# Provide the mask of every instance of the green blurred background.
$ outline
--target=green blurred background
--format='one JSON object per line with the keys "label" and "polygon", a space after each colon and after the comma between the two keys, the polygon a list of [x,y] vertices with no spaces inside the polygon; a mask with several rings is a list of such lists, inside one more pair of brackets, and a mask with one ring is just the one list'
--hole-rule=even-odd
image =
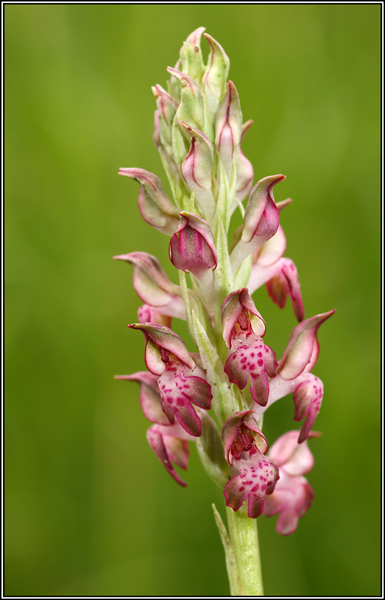
{"label": "green blurred background", "polygon": [[[130,373],[144,368],[142,335],[125,327],[136,320],[139,301],[132,288],[132,268],[110,257],[138,250],[156,254],[175,283],[178,277],[168,260],[168,239],[142,221],[137,208],[138,184],[117,176],[118,167],[142,167],[166,179],[152,138],[154,101],[150,85],[166,85],[168,65],[175,66],[181,44],[190,32],[202,25],[222,44],[231,60],[230,76],[240,93],[244,119],[255,119],[243,149],[255,167],[255,180],[280,172],[288,177],[274,192],[277,202],[289,196],[295,200],[281,215],[288,242],[287,254],[298,266],[307,317],[336,308],[338,313],[319,330],[321,352],[315,372],[325,383],[324,403],[315,427],[324,434],[309,443],[317,461],[308,478],[316,494],[313,505],[293,535],[283,539],[275,531],[276,518],[258,520],[266,595],[376,595],[380,593],[380,90],[380,5],[109,5],[9,5],[5,7],[5,128],[6,240],[5,517],[5,595],[228,595],[223,551],[210,506],[213,501],[224,515],[222,494],[205,475],[193,447],[185,490],[175,485],[148,446],[145,433],[149,425],[140,411],[137,385],[112,380],[115,373]],[[267,323],[266,342],[281,356],[295,320],[290,306],[280,312],[262,288],[253,296]],[[265,418],[265,430],[270,441],[293,427],[294,404],[289,398],[273,406]],[[185,335],[185,324],[175,323],[176,332]]]}

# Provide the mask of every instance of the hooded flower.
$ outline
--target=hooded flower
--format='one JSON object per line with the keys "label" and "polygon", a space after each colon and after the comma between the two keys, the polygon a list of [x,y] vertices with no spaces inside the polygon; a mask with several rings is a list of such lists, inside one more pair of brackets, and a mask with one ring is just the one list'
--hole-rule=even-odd
{"label": "hooded flower", "polygon": [[202,424],[200,419],[193,407],[192,403],[201,408],[208,410],[211,406],[212,396],[210,386],[206,381],[204,370],[195,364],[182,339],[169,328],[152,323],[129,324],[130,328],[142,330],[146,340],[145,360],[147,368],[155,375],[159,376],[158,383],[160,392],[162,409],[171,424],[175,424],[175,418],[188,434],[198,437],[202,434]]}
{"label": "hooded flower", "polygon": [[232,467],[234,459],[239,459],[242,453],[250,451],[254,446],[264,455],[268,448],[267,440],[259,428],[256,420],[253,415],[253,411],[240,411],[233,414],[224,424],[222,432],[222,437],[226,460]]}
{"label": "hooded flower", "polygon": [[262,337],[265,332],[265,323],[256,308],[253,301],[246,288],[230,294],[225,300],[222,307],[223,336],[229,348],[235,350],[228,357],[224,369],[231,383],[235,383],[239,389],[244,389],[249,376],[251,385],[250,390],[254,401],[261,406],[266,406],[269,392],[269,383],[268,376],[273,379],[277,365],[275,353],[263,342]]}

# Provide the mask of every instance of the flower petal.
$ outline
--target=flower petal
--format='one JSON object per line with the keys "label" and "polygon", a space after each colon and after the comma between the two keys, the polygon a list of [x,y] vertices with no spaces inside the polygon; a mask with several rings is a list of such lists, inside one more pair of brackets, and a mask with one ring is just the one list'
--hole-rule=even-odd
{"label": "flower petal", "polygon": [[174,469],[165,443],[165,439],[156,425],[151,427],[147,432],[147,438],[150,445],[153,450],[168,472],[174,479],[177,483],[183,487],[186,487],[187,485],[180,477]]}
{"label": "flower petal", "polygon": [[306,380],[299,384],[294,393],[293,399],[295,406],[295,412],[294,421],[301,421],[305,416],[306,418],[302,426],[298,440],[298,443],[302,443],[308,436],[320,409],[323,396],[323,383],[319,378],[313,375],[309,374]]}
{"label": "flower petal", "polygon": [[[171,422],[176,418],[181,426],[192,436],[199,437],[202,432],[202,424],[200,419],[191,404],[191,402],[202,408],[209,409],[211,405],[211,401],[212,397],[210,385],[203,379],[192,374],[191,370],[181,364],[167,364],[166,369],[159,379],[159,386],[160,390],[162,407]],[[205,373],[198,367],[196,367],[203,374]]]}
{"label": "flower petal", "polygon": [[314,495],[313,491],[304,477],[291,477],[282,475],[272,495],[267,498],[265,507],[263,513],[268,517],[281,513],[278,519],[276,530],[282,535],[288,535],[292,533],[296,530],[298,523],[298,519],[304,516],[305,512],[310,508]]}
{"label": "flower petal", "polygon": [[298,441],[298,431],[289,431],[277,439],[271,447],[269,453],[269,457],[279,468],[284,470],[288,475],[295,476],[303,475],[311,470],[314,464],[314,458],[306,442],[300,444]]}
{"label": "flower petal", "polygon": [[240,472],[227,483],[223,491],[226,505],[232,507],[235,512],[242,506],[248,497],[248,516],[251,518],[256,518],[262,513],[265,506],[266,499],[266,495],[272,494],[275,486],[279,478],[278,468],[256,449],[248,460],[243,459],[233,460]]}

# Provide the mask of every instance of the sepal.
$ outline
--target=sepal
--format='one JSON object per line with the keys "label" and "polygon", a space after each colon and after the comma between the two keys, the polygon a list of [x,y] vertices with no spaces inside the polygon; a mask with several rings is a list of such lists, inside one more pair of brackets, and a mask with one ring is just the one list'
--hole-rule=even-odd
{"label": "sepal", "polygon": [[183,161],[180,168],[182,176],[190,192],[195,192],[195,199],[204,215],[207,219],[211,220],[214,214],[215,208],[215,200],[212,190],[214,171],[214,161],[213,146],[209,139],[200,131],[193,128],[182,121],[181,125],[188,133],[191,137],[191,143],[189,152]]}
{"label": "sepal", "polygon": [[300,323],[304,317],[304,310],[299,281],[298,274],[296,267],[292,260],[287,258],[282,258],[280,262],[281,268],[279,272],[266,283],[266,287],[269,295],[275,304],[276,303],[281,309],[285,306],[288,294],[292,303],[295,315]]}
{"label": "sepal", "polygon": [[222,308],[221,315],[223,327],[223,337],[229,349],[232,344],[232,339],[242,332],[246,333],[251,328],[254,333],[258,336],[263,337],[266,330],[265,322],[257,309],[252,298],[248,292],[247,288],[243,288],[229,294],[222,304]]}
{"label": "sepal", "polygon": [[311,371],[317,360],[319,352],[319,346],[317,338],[317,333],[319,326],[335,313],[335,309],[330,311],[310,318],[297,325],[292,332],[288,344],[278,365],[277,371],[283,379],[290,380],[295,378],[302,373],[306,369],[307,372]]}
{"label": "sepal", "polygon": [[267,440],[259,428],[256,420],[253,415],[253,411],[240,411],[233,414],[226,422],[223,427],[222,432],[223,447],[225,452],[225,458],[231,467],[233,464],[233,459],[238,459],[241,453],[249,451],[254,445],[263,454],[267,453],[268,447]]}
{"label": "sepal", "polygon": [[178,225],[178,211],[173,203],[164,190],[160,179],[155,175],[143,169],[135,168],[120,168],[118,174],[134,179],[139,182],[140,186],[138,201],[139,210],[144,220],[153,227],[166,234],[171,236],[175,231]]}
{"label": "sepal", "polygon": [[163,425],[169,425],[169,421],[162,409],[161,404],[160,392],[158,384],[158,377],[147,371],[141,371],[130,375],[116,375],[114,379],[129,381],[133,381],[139,383],[140,387],[140,392],[139,399],[141,407],[145,417],[151,422]]}
{"label": "sepal", "polygon": [[135,323],[127,326],[130,328],[140,330],[144,335],[146,343],[145,360],[147,368],[155,375],[161,375],[165,369],[165,364],[169,359],[169,353],[171,353],[185,365],[194,371],[196,366],[181,337],[176,334],[167,327],[152,323]]}
{"label": "sepal", "polygon": [[161,312],[166,315],[185,319],[185,310],[180,288],[171,282],[162,268],[159,261],[156,257],[144,252],[135,252],[112,257],[117,260],[122,260],[134,266],[133,285],[135,290],[141,300],[145,303],[153,307],[162,309]]}
{"label": "sepal", "polygon": [[242,115],[238,93],[232,81],[229,81],[227,91],[223,100],[217,111],[215,123],[215,144],[220,158],[221,158],[228,180],[230,179],[232,168],[233,159],[240,143],[242,131]]}
{"label": "sepal", "polygon": [[[251,189],[254,176],[254,171],[251,163],[244,154],[241,148],[242,141],[245,135],[253,123],[253,121],[249,119],[242,127],[242,132],[241,139],[236,160],[236,198],[241,202],[243,201]],[[234,208],[237,206],[235,203]]]}
{"label": "sepal", "polygon": [[203,87],[205,92],[210,119],[213,120],[221,100],[225,92],[230,63],[229,59],[221,45],[210,35],[204,34],[210,46],[210,52],[206,69],[203,78]]}
{"label": "sepal", "polygon": [[172,236],[169,247],[169,254],[171,262],[177,269],[193,273],[194,276],[198,276],[203,271],[216,268],[218,259],[213,236],[210,228],[208,224],[204,219],[193,213],[187,212],[180,212],[181,217],[178,228],[174,235]]}

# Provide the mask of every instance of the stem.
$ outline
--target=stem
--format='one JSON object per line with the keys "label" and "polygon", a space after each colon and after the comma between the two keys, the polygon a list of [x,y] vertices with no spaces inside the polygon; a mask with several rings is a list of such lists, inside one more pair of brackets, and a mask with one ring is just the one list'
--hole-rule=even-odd
{"label": "stem", "polygon": [[227,508],[227,515],[229,534],[237,565],[240,584],[240,596],[264,596],[263,589],[262,576],[257,529],[257,520],[249,518],[241,509],[235,513],[231,508]]}

